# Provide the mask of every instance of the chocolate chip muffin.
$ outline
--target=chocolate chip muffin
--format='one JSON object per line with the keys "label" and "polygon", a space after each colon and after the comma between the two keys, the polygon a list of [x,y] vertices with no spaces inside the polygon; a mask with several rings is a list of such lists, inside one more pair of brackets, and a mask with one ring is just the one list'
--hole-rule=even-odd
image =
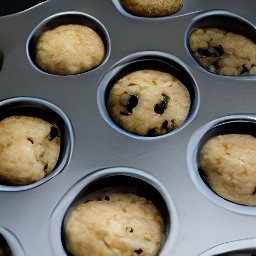
{"label": "chocolate chip muffin", "polygon": [[212,190],[222,197],[228,200],[239,204],[256,206],[256,157],[255,159],[256,151],[256,138],[250,135],[244,134],[228,134],[224,135],[219,135],[210,139],[202,148],[200,155],[200,164],[203,178]]}
{"label": "chocolate chip muffin", "polygon": [[134,194],[114,193],[108,193],[99,198],[93,199],[80,205],[69,213],[64,223],[64,239],[67,250],[74,256],[82,256],[86,255],[95,256],[127,256],[136,255],[155,256],[159,255],[160,249],[162,245],[164,237],[164,222],[157,208],[149,201],[144,198]]}
{"label": "chocolate chip muffin", "polygon": [[255,43],[251,40],[241,35],[230,32],[222,29],[208,27],[210,28],[203,28],[195,29],[190,35],[189,42],[190,48],[194,56],[198,61],[204,67],[208,70],[214,73],[222,75],[236,76],[243,75],[256,75],[256,47]]}
{"label": "chocolate chip muffin", "polygon": [[168,73],[156,70],[146,70],[148,69],[135,71],[123,77],[116,82],[111,89],[109,95],[107,105],[110,115],[116,123],[126,130],[132,133],[144,136],[157,136],[168,133],[182,124],[187,117],[190,109],[190,95],[186,87],[175,77]]}
{"label": "chocolate chip muffin", "polygon": [[0,121],[0,184],[24,185],[33,183],[43,178],[53,170],[59,158],[61,138],[59,129],[55,125],[36,117],[24,116],[10,116]]}
{"label": "chocolate chip muffin", "polygon": [[125,10],[137,16],[152,17],[156,17],[167,16],[173,14],[177,12],[182,8],[183,2],[182,0],[120,0],[121,4]]}
{"label": "chocolate chip muffin", "polygon": [[35,62],[44,71],[52,74],[61,75],[71,75],[81,73],[92,69],[101,64],[105,56],[105,49],[104,44],[100,36],[92,29],[86,26],[78,24],[67,24],[65,25],[61,25],[45,31],[40,35],[36,44],[35,55]]}

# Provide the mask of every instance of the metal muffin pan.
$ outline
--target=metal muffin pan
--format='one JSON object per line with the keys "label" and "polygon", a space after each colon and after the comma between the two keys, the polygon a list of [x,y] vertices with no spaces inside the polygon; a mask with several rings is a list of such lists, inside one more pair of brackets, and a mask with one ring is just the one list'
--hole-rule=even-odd
{"label": "metal muffin pan", "polygon": [[[235,210],[229,206],[229,202],[218,203],[209,198],[196,184],[190,173],[196,174],[197,162],[195,151],[200,147],[201,138],[209,136],[208,130],[218,123],[226,123],[230,116],[245,120],[255,120],[256,104],[256,88],[255,77],[225,77],[210,73],[198,64],[191,54],[188,45],[189,32],[197,26],[210,25],[221,26],[246,35],[254,40],[256,20],[254,15],[255,1],[249,0],[242,2],[237,0],[193,1],[185,0],[181,11],[169,17],[153,18],[136,17],[124,11],[118,0],[107,1],[93,0],[49,0],[25,11],[0,18],[0,68],[0,82],[1,88],[0,99],[2,106],[11,99],[18,107],[23,105],[18,102],[23,98],[32,101],[46,102],[46,111],[51,105],[49,116],[58,108],[57,115],[64,119],[65,139],[69,149],[62,152],[66,163],[50,178],[34,187],[19,190],[0,191],[0,232],[9,244],[14,255],[42,256],[67,255],[61,236],[63,220],[68,210],[83,197],[85,201],[89,192],[104,188],[102,180],[115,187],[120,180],[120,188],[134,190],[138,184],[149,189],[149,198],[159,196],[165,217],[167,233],[160,255],[165,256],[201,255],[205,256],[220,255],[248,255],[256,253],[256,207]],[[115,128],[108,118],[104,109],[104,82],[106,78],[111,81],[111,75],[119,75],[112,71],[127,66],[132,62],[139,63],[146,59],[174,64],[186,74],[193,93],[193,107],[190,115],[183,126],[175,132],[157,139],[148,140],[130,136]],[[58,76],[45,73],[38,69],[30,56],[30,43],[40,25],[54,17],[72,12],[84,15],[101,29],[107,48],[107,54],[103,63],[96,68],[82,74],[67,76]],[[45,108],[40,105],[39,112]]]}
{"label": "metal muffin pan", "polygon": [[4,244],[9,245],[9,249],[10,247],[13,254],[14,255],[18,255],[25,256],[24,250],[23,249],[16,236],[10,231],[4,228],[0,227],[0,235],[1,233],[0,239],[2,239],[4,240]]}

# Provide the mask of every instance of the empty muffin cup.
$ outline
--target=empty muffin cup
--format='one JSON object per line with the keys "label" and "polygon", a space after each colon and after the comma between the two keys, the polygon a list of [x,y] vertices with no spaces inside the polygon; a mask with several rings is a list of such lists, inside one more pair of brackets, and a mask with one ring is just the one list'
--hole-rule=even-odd
{"label": "empty muffin cup", "polygon": [[41,72],[56,75],[73,75],[86,72],[104,64],[109,56],[110,52],[110,40],[107,32],[102,23],[93,17],[84,13],[78,12],[63,12],[51,16],[42,21],[31,33],[27,41],[26,48],[29,60],[33,67]]}
{"label": "empty muffin cup", "polygon": [[167,56],[161,53],[147,52],[142,59],[140,53],[127,58],[119,63],[106,73],[99,85],[97,99],[100,112],[102,116],[109,125],[121,133],[134,138],[146,140],[151,140],[165,137],[178,131],[187,125],[194,117],[197,111],[199,102],[197,86],[193,78],[180,61],[173,56]]}
{"label": "empty muffin cup", "polygon": [[208,71],[219,75],[234,76],[242,76],[255,75],[256,71],[256,59],[253,54],[256,50],[256,33],[254,25],[240,16],[224,11],[216,11],[207,11],[197,16],[194,21],[187,30],[187,47],[191,54],[198,63],[201,66]]}
{"label": "empty muffin cup", "polygon": [[256,214],[255,204],[256,200],[255,197],[256,177],[254,165],[254,156],[256,152],[256,135],[255,131],[256,125],[255,116],[251,115],[232,115],[217,119],[205,125],[196,131],[192,136],[188,144],[187,157],[189,173],[195,185],[208,199],[217,204],[232,211],[244,214],[252,215]]}
{"label": "empty muffin cup", "polygon": [[53,177],[63,170],[70,160],[73,147],[74,139],[72,127],[70,121],[61,109],[54,105],[41,99],[25,97],[19,97],[3,100],[0,104],[0,119],[1,147],[0,161],[1,165],[0,176],[0,191],[18,191],[33,188],[45,182]]}
{"label": "empty muffin cup", "polygon": [[[116,167],[96,171],[81,180],[70,189],[57,206],[52,216],[50,224],[50,229],[51,239],[54,251],[59,255],[80,255],[84,251],[90,254],[105,255],[115,255],[115,251],[123,255],[127,254],[136,255],[143,253],[147,255],[158,255],[161,253],[168,252],[172,246],[174,237],[177,229],[177,222],[175,209],[163,186],[153,177],[141,171],[130,168]],[[98,213],[94,213],[95,209]]]}

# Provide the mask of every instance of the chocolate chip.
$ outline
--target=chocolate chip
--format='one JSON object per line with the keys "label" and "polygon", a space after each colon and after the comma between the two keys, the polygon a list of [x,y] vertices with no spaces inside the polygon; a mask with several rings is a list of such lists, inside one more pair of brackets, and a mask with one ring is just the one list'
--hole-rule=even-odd
{"label": "chocolate chip", "polygon": [[58,131],[57,127],[53,126],[51,128],[50,134],[49,132],[48,139],[51,141],[52,140],[59,135],[59,129]]}
{"label": "chocolate chip", "polygon": [[158,114],[163,114],[166,109],[168,105],[168,103],[170,99],[168,96],[164,95],[163,94],[163,99],[161,103],[155,105],[154,107],[154,111]]}
{"label": "chocolate chip", "polygon": [[140,248],[141,249],[135,250],[135,253],[140,254],[144,251]]}
{"label": "chocolate chip", "polygon": [[197,52],[196,50],[196,55],[199,57],[219,57],[223,55],[224,53],[223,47],[220,45],[216,46],[213,46],[208,49],[198,48]]}
{"label": "chocolate chip", "polygon": [[247,73],[249,71],[247,67],[243,64],[242,67],[243,68],[241,72],[242,73]]}
{"label": "chocolate chip", "polygon": [[210,57],[211,55],[211,54],[207,49],[199,48],[198,48],[196,52],[196,55],[199,57]]}
{"label": "chocolate chip", "polygon": [[156,104],[154,108],[154,111],[158,114],[163,114],[167,106],[165,102],[163,100],[160,104]]}
{"label": "chocolate chip", "polygon": [[133,95],[132,94],[128,100],[126,107],[129,112],[131,113],[133,109],[134,108],[136,107],[138,103],[138,99],[137,96]]}
{"label": "chocolate chip", "polygon": [[213,46],[214,52],[214,54],[218,55],[217,56],[217,57],[221,56],[225,53],[222,46],[220,45],[218,46]]}
{"label": "chocolate chip", "polygon": [[126,230],[130,233],[132,233],[133,232],[133,228],[129,227],[126,227]]}
{"label": "chocolate chip", "polygon": [[156,129],[152,129],[148,130],[147,136],[153,137],[158,135]]}
{"label": "chocolate chip", "polygon": [[162,125],[162,127],[165,131],[165,133],[167,133],[171,131],[171,126],[170,128],[169,124],[167,120],[165,120]]}
{"label": "chocolate chip", "polygon": [[105,196],[104,198],[106,201],[110,201],[110,197],[109,196]]}

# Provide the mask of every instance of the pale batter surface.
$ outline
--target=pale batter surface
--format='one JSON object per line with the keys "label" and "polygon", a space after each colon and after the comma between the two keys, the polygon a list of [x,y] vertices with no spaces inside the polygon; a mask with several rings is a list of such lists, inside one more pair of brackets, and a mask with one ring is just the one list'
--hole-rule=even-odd
{"label": "pale batter surface", "polygon": [[155,70],[137,70],[125,76],[116,82],[111,89],[108,100],[108,110],[114,121],[126,130],[132,133],[145,136],[156,136],[168,133],[182,124],[187,117],[190,109],[191,102],[189,93],[187,89],[180,81],[170,74]]}
{"label": "pale batter surface", "polygon": [[52,124],[46,121],[36,117],[24,116],[11,116],[0,121],[0,182],[17,185],[21,185],[30,184],[39,180],[46,176],[50,172],[52,171],[58,161],[60,150],[60,134],[58,128]]}
{"label": "pale batter surface", "polygon": [[89,201],[80,205],[69,213],[64,225],[64,232],[66,247],[69,252],[74,256],[82,256],[86,255],[95,256],[158,256],[164,237],[164,224],[161,215],[155,206],[149,201],[134,194],[112,193],[108,193],[103,199],[97,199]]}
{"label": "pale batter surface", "polygon": [[156,17],[167,16],[177,12],[182,8],[183,2],[182,0],[120,0],[121,3],[124,8],[125,9],[132,14],[139,16],[150,17]]}
{"label": "pale batter surface", "polygon": [[43,32],[40,36],[36,45],[35,61],[41,69],[49,73],[59,75],[69,75],[81,73],[92,69],[101,64],[105,56],[105,49],[104,44],[100,36],[93,30],[87,26],[76,24],[69,24],[65,25],[61,25]]}
{"label": "pale batter surface", "polygon": [[201,64],[203,66],[210,71],[217,74],[224,75],[236,76],[241,75],[256,75],[256,47],[255,43],[251,40],[241,35],[236,34],[222,29],[216,28],[200,28],[193,31],[190,36],[189,41],[190,47],[195,57]]}
{"label": "pale batter surface", "polygon": [[256,205],[256,157],[255,159],[256,151],[256,138],[250,135],[242,134],[228,134],[226,135],[220,135],[212,138],[204,145],[200,153],[200,163],[203,177],[212,190],[214,191],[222,197],[236,203],[246,205]]}

